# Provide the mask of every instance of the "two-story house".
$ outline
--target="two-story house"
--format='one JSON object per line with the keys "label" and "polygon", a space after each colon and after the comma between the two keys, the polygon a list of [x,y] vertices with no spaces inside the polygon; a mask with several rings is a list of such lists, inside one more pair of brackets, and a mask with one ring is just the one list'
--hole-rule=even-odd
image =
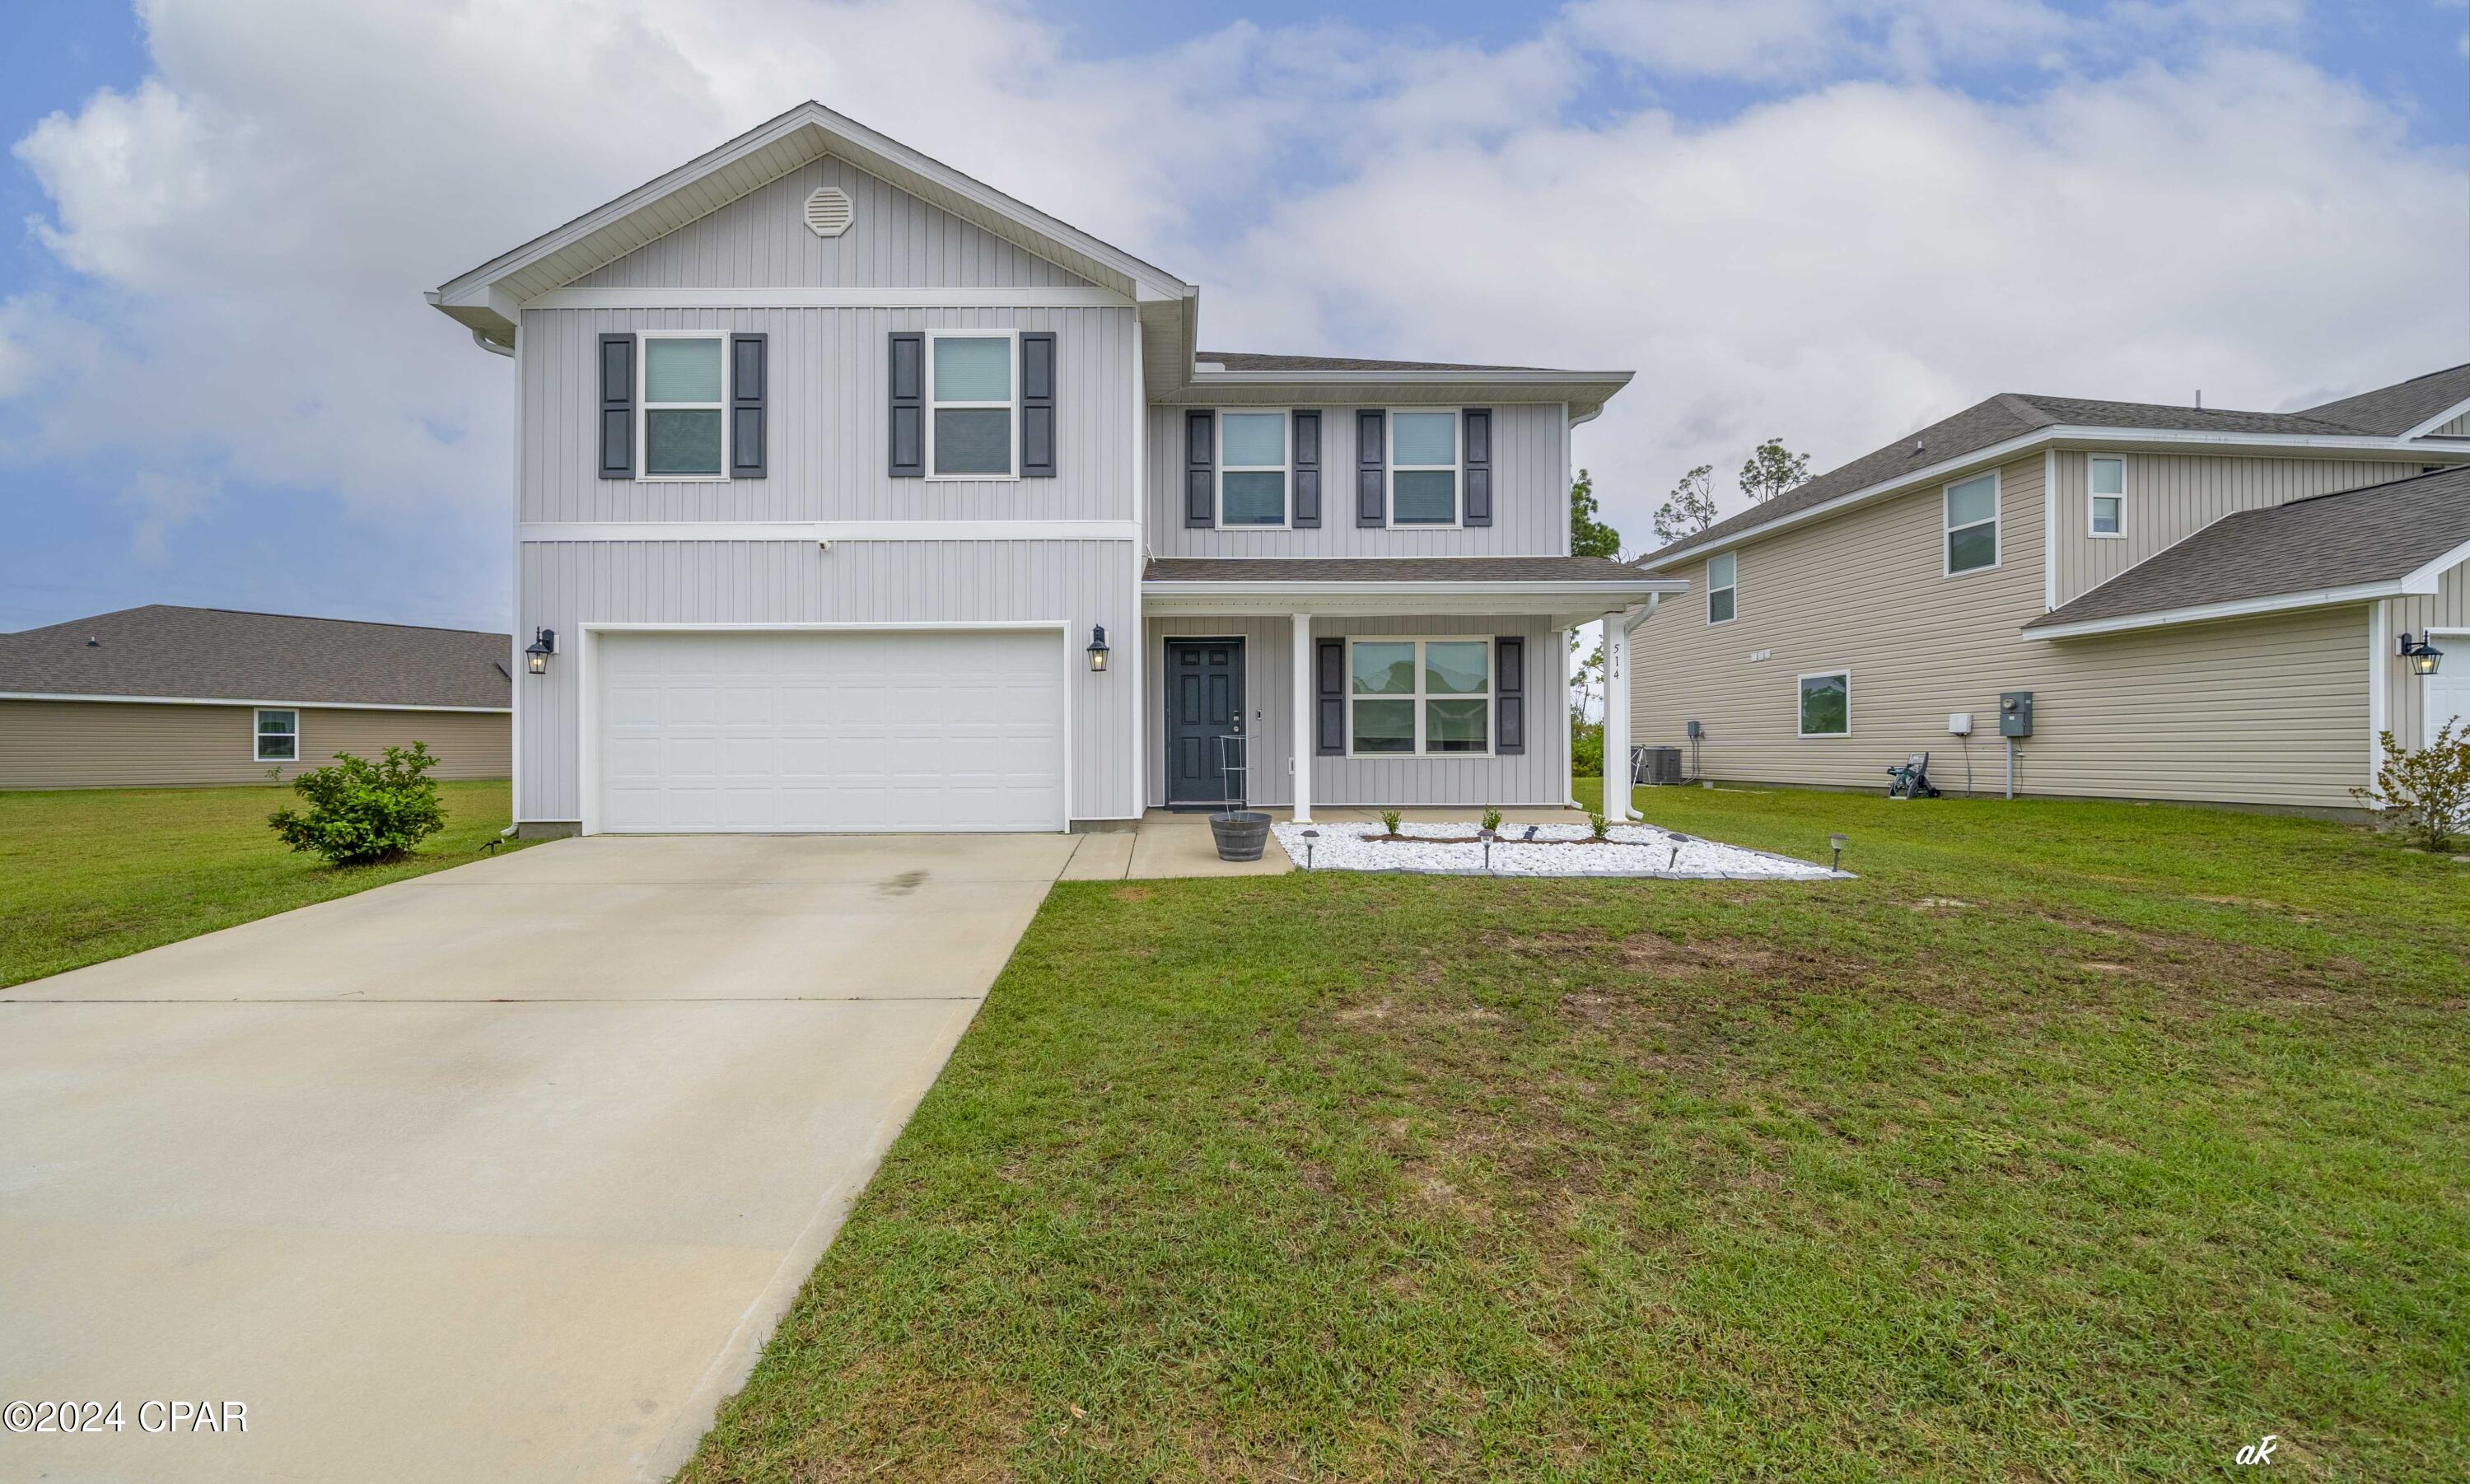
{"label": "two-story house", "polygon": [[1884,788],[1886,766],[1928,750],[1940,786],[2010,787],[2004,698],[2029,694],[2029,735],[2011,740],[2017,792],[2342,809],[2373,776],[2383,731],[2414,748],[2470,709],[2470,365],[2293,412],[2270,413],[2009,394],[1993,397],[1640,560],[1642,570],[1693,582],[1688,601],[1663,601],[1626,636],[1639,670],[1629,715],[1636,743],[1677,746],[1706,778]]}
{"label": "two-story house", "polygon": [[514,365],[513,528],[520,670],[515,701],[515,815],[525,834],[614,831],[1061,830],[1242,795],[1256,804],[1560,804],[1569,799],[1567,631],[1687,584],[1568,551],[1569,432],[1629,381],[1627,373],[1198,353],[1196,287],[811,102],[441,287],[429,300]]}

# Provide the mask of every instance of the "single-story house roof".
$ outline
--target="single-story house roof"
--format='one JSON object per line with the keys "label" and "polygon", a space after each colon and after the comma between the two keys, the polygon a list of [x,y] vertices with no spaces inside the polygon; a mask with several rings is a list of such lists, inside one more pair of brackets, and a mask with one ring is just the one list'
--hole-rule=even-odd
{"label": "single-story house roof", "polygon": [[1602,583],[1641,585],[1651,581],[1635,568],[1610,558],[1573,556],[1499,557],[1277,559],[1153,559],[1145,565],[1144,583],[1282,583],[1291,582],[1479,584],[1485,583]]}
{"label": "single-story house roof", "polygon": [[2458,468],[2229,515],[2025,625],[2026,632],[2092,632],[2263,609],[2358,601],[2412,591],[2430,591],[2441,571],[2470,557],[2470,469]]}
{"label": "single-story house roof", "polygon": [[2179,433],[2213,442],[2243,439],[2300,441],[2322,449],[2389,447],[2388,441],[2418,429],[2429,418],[2470,402],[2470,364],[2301,411],[2274,413],[2002,392],[1637,560],[1650,571],[1687,555],[1719,549],[1727,540],[1858,495],[1883,493],[1902,481],[2051,429],[2105,429],[2150,435]]}
{"label": "single-story house roof", "polygon": [[163,605],[151,605],[0,636],[0,697],[155,698],[282,704],[503,710],[511,706],[510,637],[502,634]]}

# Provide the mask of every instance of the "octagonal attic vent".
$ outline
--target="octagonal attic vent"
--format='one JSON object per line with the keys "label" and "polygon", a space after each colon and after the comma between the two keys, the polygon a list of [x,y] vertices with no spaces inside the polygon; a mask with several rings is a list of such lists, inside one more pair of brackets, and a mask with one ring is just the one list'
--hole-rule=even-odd
{"label": "octagonal attic vent", "polygon": [[851,223],[853,213],[852,203],[848,195],[837,187],[826,186],[813,191],[804,203],[805,223],[818,237],[832,238],[844,234]]}

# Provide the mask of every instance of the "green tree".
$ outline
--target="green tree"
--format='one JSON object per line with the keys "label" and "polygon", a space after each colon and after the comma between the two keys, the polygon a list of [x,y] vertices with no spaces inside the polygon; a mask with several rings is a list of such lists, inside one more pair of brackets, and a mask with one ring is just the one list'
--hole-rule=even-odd
{"label": "green tree", "polygon": [[1571,517],[1572,553],[1578,556],[1618,557],[1620,546],[1619,532],[1596,519],[1598,504],[1593,492],[1591,473],[1582,468],[1571,488]]}
{"label": "green tree", "polygon": [[1653,515],[1653,527],[1661,544],[1668,545],[1706,529],[1714,522],[1716,512],[1712,493],[1712,465],[1701,465],[1692,469],[1677,482],[1669,498]]}
{"label": "green tree", "polygon": [[1790,452],[1780,439],[1771,437],[1758,447],[1741,467],[1737,481],[1741,492],[1754,503],[1769,499],[1807,480],[1808,456]]}

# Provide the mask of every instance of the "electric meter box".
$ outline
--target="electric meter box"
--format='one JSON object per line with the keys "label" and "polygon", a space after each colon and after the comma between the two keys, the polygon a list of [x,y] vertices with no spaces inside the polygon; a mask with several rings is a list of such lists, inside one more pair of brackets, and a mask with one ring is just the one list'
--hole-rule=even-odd
{"label": "electric meter box", "polygon": [[1999,714],[1999,731],[2002,736],[2012,738],[2030,737],[2033,733],[2034,692],[2029,691],[2001,692]]}

